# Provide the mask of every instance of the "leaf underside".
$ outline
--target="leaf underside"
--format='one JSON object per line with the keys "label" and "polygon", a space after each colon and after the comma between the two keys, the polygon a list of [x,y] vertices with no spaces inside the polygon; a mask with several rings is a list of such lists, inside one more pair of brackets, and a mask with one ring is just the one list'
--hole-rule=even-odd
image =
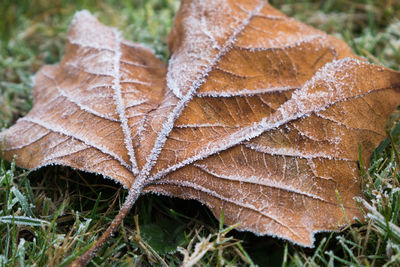
{"label": "leaf underside", "polygon": [[337,230],[346,223],[335,192],[339,193],[346,215],[350,220],[361,215],[353,198],[361,195],[358,161],[358,151],[361,144],[364,163],[373,150],[385,136],[384,127],[386,119],[400,102],[400,73],[368,63],[356,56],[342,41],[287,17],[263,1],[214,1],[187,1],[182,2],[169,37],[170,59],[168,65],[160,61],[149,48],[122,39],[117,30],[103,25],[86,11],[78,12],[70,26],[65,56],[59,64],[43,67],[35,77],[34,107],[26,116],[0,135],[5,151],[5,158],[10,160],[17,154],[16,165],[31,169],[53,164],[65,165],[81,170],[101,174],[142,193],[153,192],[188,199],[196,199],[208,206],[218,218],[223,210],[227,225],[241,222],[239,229],[281,237],[304,246],[312,246],[314,232]]}

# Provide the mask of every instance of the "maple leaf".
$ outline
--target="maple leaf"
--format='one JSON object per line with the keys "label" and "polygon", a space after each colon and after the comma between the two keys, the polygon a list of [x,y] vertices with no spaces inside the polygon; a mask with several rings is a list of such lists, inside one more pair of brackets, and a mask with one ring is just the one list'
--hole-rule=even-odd
{"label": "maple leaf", "polygon": [[[120,212],[97,244],[76,264],[85,264],[91,256],[119,225],[140,194],[152,192],[188,199],[196,199],[208,206],[218,218],[223,210],[226,224],[241,223],[238,229],[281,237],[304,246],[312,246],[315,232],[336,230],[345,224],[345,215],[352,221],[361,214],[353,198],[361,195],[358,150],[362,146],[364,162],[383,138],[385,120],[400,102],[400,73],[368,63],[353,54],[345,43],[284,15],[262,0],[247,1],[183,1],[174,22],[168,43],[171,54],[168,66],[155,57],[153,52],[144,46],[123,40],[118,31],[103,25],[86,11],[77,12],[69,30],[65,56],[59,64],[42,68],[35,77],[34,108],[13,126],[1,134],[6,158],[10,160],[16,155],[16,165],[31,169],[53,164],[65,165],[85,171],[101,174],[120,183],[130,191]],[[337,192],[344,208],[344,214],[339,204]]]}

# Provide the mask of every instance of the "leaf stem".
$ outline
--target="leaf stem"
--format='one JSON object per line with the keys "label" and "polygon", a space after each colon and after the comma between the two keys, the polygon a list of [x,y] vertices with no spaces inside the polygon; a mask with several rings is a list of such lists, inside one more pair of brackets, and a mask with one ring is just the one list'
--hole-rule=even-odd
{"label": "leaf stem", "polygon": [[94,243],[92,247],[81,256],[71,263],[70,267],[86,266],[90,261],[98,250],[104,245],[117,229],[133,206],[140,194],[141,190],[139,190],[133,186],[132,186],[129,191],[126,199],[118,214],[116,216],[110,225],[102,235],[99,240]]}

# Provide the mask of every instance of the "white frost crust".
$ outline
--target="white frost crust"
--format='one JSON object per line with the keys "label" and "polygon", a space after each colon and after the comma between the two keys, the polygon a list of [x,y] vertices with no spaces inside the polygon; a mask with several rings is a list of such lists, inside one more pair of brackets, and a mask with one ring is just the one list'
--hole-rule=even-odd
{"label": "white frost crust", "polygon": [[354,130],[358,131],[362,130],[363,131],[367,131],[373,133],[382,137],[383,138],[387,137],[386,136],[385,134],[380,133],[375,130],[367,128],[363,128],[359,127],[355,128],[346,124],[346,122],[337,120],[334,116],[328,116],[325,114],[321,114],[324,112],[322,111],[315,113],[317,116],[325,120],[335,123],[340,126],[350,130]]}
{"label": "white frost crust", "polygon": [[76,12],[71,24],[68,36],[68,41],[72,44],[78,45],[84,48],[91,48],[95,49],[104,50],[114,51],[114,47],[116,46],[115,40],[110,39],[109,36],[112,36],[113,29],[102,24],[92,15],[86,10]]}
{"label": "white frost crust", "polygon": [[[129,47],[137,49],[145,50],[147,52],[155,55],[156,54],[155,50],[154,50],[150,47],[146,46],[145,44],[135,43],[130,41],[124,40],[122,40],[121,44],[122,44]],[[141,66],[146,67],[148,66],[141,65]]]}
{"label": "white frost crust", "polygon": [[[42,161],[46,162],[49,162],[54,160],[57,158],[59,158],[72,155],[86,149],[90,148],[89,146],[84,143],[80,142],[79,145],[69,146],[68,147],[68,151],[64,150],[59,151],[48,156]],[[74,140],[74,138],[73,137],[67,137],[72,139],[70,140]],[[68,140],[67,139],[62,142],[68,142]]]}
{"label": "white frost crust", "polygon": [[244,145],[248,148],[258,152],[264,153],[272,155],[279,155],[295,157],[307,159],[322,158],[333,160],[352,161],[351,159],[335,156],[329,155],[321,151],[312,154],[292,148],[282,148],[267,147],[259,145],[254,144],[250,142],[246,142]]}
{"label": "white frost crust", "polygon": [[121,59],[120,63],[121,61],[121,63],[137,67],[145,68],[149,68],[149,67],[140,63],[128,60],[122,59]]}
{"label": "white frost crust", "polygon": [[186,181],[178,181],[162,180],[157,182],[154,184],[165,185],[172,185],[182,187],[188,187],[207,194],[220,200],[228,203],[251,210],[271,220],[287,229],[294,235],[300,238],[300,237],[291,227],[280,220],[276,217],[257,208],[253,205],[246,203],[242,203],[225,197],[221,195],[214,191],[194,183]]}
{"label": "white frost crust", "polygon": [[[369,63],[353,58],[343,58],[345,59],[336,60],[328,63],[323,67],[304,85],[302,89],[294,92],[291,99],[283,104],[277,111],[281,113],[280,117],[284,118],[288,116],[293,116],[293,114],[298,114],[297,118],[311,112],[318,112],[335,103],[340,99],[345,100],[351,96],[348,88],[356,85],[346,70]],[[315,90],[315,86],[322,80],[327,90]],[[356,88],[359,90],[355,93],[363,96],[369,92],[362,88]],[[336,73],[342,73],[341,77],[337,77]]]}
{"label": "white frost crust", "polygon": [[92,147],[110,156],[116,160],[123,166],[129,170],[131,170],[131,166],[128,164],[120,157],[116,154],[109,150],[105,147],[97,144],[93,144],[89,139],[83,138],[78,138],[69,133],[68,130],[67,130],[60,126],[49,125],[44,122],[41,121],[34,118],[26,117],[24,117],[19,120],[24,121],[26,121],[40,126],[48,130],[61,134],[65,136],[71,137],[82,142],[87,145]]}
{"label": "white frost crust", "polygon": [[[194,79],[190,88],[188,92],[184,94],[173,110],[168,116],[167,122],[166,120],[161,131],[157,138],[153,147],[140,174],[141,179],[145,180],[150,173],[151,168],[153,167],[156,162],[161,151],[170,133],[174,126],[175,121],[179,116],[188,102],[192,99],[195,94],[197,90],[205,81],[206,77],[213,67],[221,58],[224,55],[231,49],[233,43],[235,42],[236,38],[250,22],[253,16],[258,13],[264,6],[266,2],[261,2],[253,11],[249,13],[247,18],[243,20],[241,24],[237,29],[226,41],[215,58],[213,58],[210,64]],[[168,74],[171,70],[175,74],[169,77],[167,73],[167,79],[179,78],[173,76],[178,74],[175,69],[168,69]],[[179,89],[176,93],[181,96]]]}
{"label": "white frost crust", "polygon": [[[255,232],[254,229],[246,227],[241,226],[237,228],[234,229],[241,232],[250,232],[257,236],[263,236],[267,235],[268,236],[286,241],[288,240],[294,244],[305,248],[315,248],[315,235],[321,233],[330,233],[332,232],[337,233],[341,232],[341,228],[347,224],[342,224],[344,225],[338,225],[337,229],[336,230],[328,229],[322,229],[314,231],[311,231],[309,236],[310,242],[309,244],[302,243],[296,242],[286,236],[282,236],[270,231],[268,231],[268,228],[264,228],[267,229],[261,232]],[[167,192],[163,190],[159,189],[157,192],[149,191],[145,192],[148,193],[158,195],[163,195],[169,197],[174,197]],[[190,197],[190,199],[194,199],[200,202],[205,205],[210,209],[212,209],[212,207],[207,203],[193,197]],[[352,218],[357,220],[357,217]],[[219,220],[218,216],[216,218]]]}
{"label": "white frost crust", "polygon": [[120,119],[121,125],[124,135],[124,142],[130,158],[131,164],[131,169],[134,175],[139,174],[139,170],[137,164],[134,150],[132,142],[131,131],[128,125],[128,120],[125,113],[126,108],[122,96],[122,90],[120,76],[121,78],[120,67],[120,60],[122,53],[120,47],[122,39],[121,34],[114,28],[114,34],[116,41],[114,49],[114,69],[113,78],[114,76],[112,88],[114,92],[114,96],[113,96],[116,106],[116,110],[118,114]]}
{"label": "white frost crust", "polygon": [[298,87],[294,87],[289,86],[285,87],[269,87],[254,89],[249,89],[245,88],[240,90],[232,91],[227,90],[221,91],[213,91],[199,92],[195,95],[198,97],[216,97],[214,98],[224,97],[228,98],[229,97],[235,97],[239,96],[241,97],[252,96],[269,93],[276,93],[293,90],[299,89]]}
{"label": "white frost crust", "polygon": [[85,90],[90,92],[90,91],[101,88],[110,88],[111,86],[110,84],[106,83],[97,83],[99,84],[95,84],[90,86],[86,88],[85,89]]}
{"label": "white frost crust", "polygon": [[238,128],[241,126],[234,126],[236,127],[231,126],[223,125],[225,124],[215,123],[214,124],[208,123],[203,123],[201,124],[177,124],[173,127],[178,128],[215,128],[219,127],[228,128]]}
{"label": "white frost crust", "polygon": [[223,140],[218,140],[211,142],[208,146],[192,157],[186,159],[159,172],[150,178],[148,180],[152,181],[160,179],[167,174],[176,170],[184,166],[199,160],[205,159],[207,157],[245,141],[248,141],[255,137],[259,136],[260,134],[269,129],[277,128],[283,123],[280,121],[273,123],[268,123],[266,117],[262,121],[251,126],[245,127],[240,131],[236,132],[231,135],[229,139]]}
{"label": "white frost crust", "polygon": [[112,61],[106,62],[107,64],[104,63],[104,62],[94,66],[90,66],[90,68],[89,69],[87,65],[85,66],[80,66],[83,64],[78,65],[77,62],[70,61],[65,64],[66,66],[77,69],[78,70],[85,73],[96,76],[103,76],[112,78],[113,72],[112,68],[113,64],[113,62]]}
{"label": "white frost crust", "polygon": [[[264,118],[259,122],[247,127],[242,128],[240,132],[234,132],[228,139],[212,142],[204,149],[195,155],[160,171],[156,174],[149,178],[149,182],[157,180],[169,173],[184,166],[197,161],[246,141],[249,141],[254,138],[269,130],[275,129],[282,125],[307,115],[313,112],[318,112],[325,109],[329,106],[341,101],[346,101],[348,98],[348,92],[343,89],[344,83],[336,79],[334,74],[337,72],[342,72],[353,65],[367,64],[365,62],[352,58],[345,58],[325,65],[320,71],[316,73],[310,81],[306,83],[302,89],[295,91],[291,99],[283,104],[275,113],[276,115],[271,118]],[[318,91],[312,94],[312,90],[317,81],[323,81],[329,85],[331,85],[328,92],[324,91]],[[342,79],[349,78],[345,75]],[[356,97],[362,97],[362,94]]]}
{"label": "white frost crust", "polygon": [[264,19],[276,21],[279,20],[284,20],[289,19],[284,15],[271,15],[257,14],[256,17],[264,18]]}
{"label": "white frost crust", "polygon": [[126,108],[126,109],[134,107],[147,103],[149,101],[146,99],[141,99],[135,100],[134,99],[127,101],[125,108]]}
{"label": "white frost crust", "polygon": [[[172,129],[175,120],[179,116],[187,102],[191,100],[196,91],[204,81],[208,73],[211,69],[211,67],[203,72],[195,81],[186,95],[182,94],[180,85],[172,82],[168,86],[181,100],[173,111],[164,125],[161,133],[158,137],[145,166],[142,172],[140,173],[143,178],[148,175],[158,157],[167,137]],[[119,79],[119,67],[121,52],[119,47],[121,42],[119,33],[114,30],[118,38],[118,44],[108,45],[109,40],[106,42],[100,40],[97,30],[88,34],[85,33],[86,37],[79,39],[70,38],[69,42],[85,47],[110,50],[115,52],[114,70],[116,74],[114,81],[113,88],[115,91],[115,99],[117,103],[117,110],[120,116],[125,138],[129,140],[131,146],[130,133],[126,118],[123,114],[125,109],[121,95],[121,82]],[[170,167],[168,172],[195,161],[206,157],[212,154],[242,142],[245,140],[249,140],[259,135],[263,132],[277,127],[291,120],[304,116],[304,114],[294,113],[285,120],[279,120],[273,123],[268,123],[264,120],[250,127],[245,128],[241,133],[232,135],[232,138],[223,146],[213,150],[206,149],[197,159],[195,157],[185,161],[185,164],[180,164]],[[233,200],[224,199],[215,192],[204,188],[199,188],[199,186],[189,182],[178,182],[180,186],[184,186],[191,187],[219,198],[224,201],[231,202]],[[86,11],[82,11],[77,13],[72,24],[87,24],[76,22],[82,18],[96,20]],[[311,233],[311,247],[313,246],[315,233],[333,230],[320,230]],[[95,147],[104,153],[116,158],[113,154],[108,151]],[[214,65],[226,51],[222,50],[214,62]],[[130,166],[124,163],[122,159],[117,159],[121,164],[130,170]],[[150,179],[153,181],[161,177],[164,174],[160,173]],[[170,75],[189,77],[178,72]],[[65,134],[61,128],[53,131]],[[135,159],[131,166],[136,166],[136,173],[138,171]],[[268,232],[261,234],[266,234],[283,238]],[[131,162],[134,158],[134,152],[132,146],[132,151]],[[172,183],[170,182],[160,181],[156,183]],[[179,77],[174,77],[173,81],[177,81]],[[136,178],[133,186],[139,181]],[[38,123],[27,119],[23,119],[34,123]],[[298,97],[300,102],[304,98]],[[181,82],[184,84],[190,80]],[[86,145],[92,145],[83,141]],[[45,166],[41,164],[38,168]],[[90,35],[95,33],[95,37]],[[233,44],[234,38],[231,39]],[[114,181],[117,180],[110,178]],[[298,244],[304,246],[304,244]]]}
{"label": "white frost crust", "polygon": [[[21,149],[30,145],[38,141],[48,135],[50,132],[49,130],[39,126],[32,132],[32,128],[33,128],[37,125],[27,122],[31,125],[29,126],[24,127],[24,133],[20,133],[16,134],[13,126],[6,131],[2,132],[0,132],[0,143],[2,143],[5,139],[6,141],[7,147],[0,147],[0,149],[4,149],[5,151],[9,151],[19,149]],[[21,144],[16,146],[11,143],[11,142],[7,140],[7,135],[12,136],[14,140],[15,139],[14,135],[18,135],[17,138],[21,138],[22,137],[24,139]],[[20,120],[22,119],[18,119],[17,124]],[[30,133],[28,134],[24,134],[28,132]],[[11,135],[10,133],[11,130]]]}
{"label": "white frost crust", "polygon": [[126,185],[116,179],[106,175],[100,174],[96,172],[84,169],[80,169],[58,163],[48,163],[40,165],[34,169],[31,169],[31,171],[36,171],[44,167],[51,166],[61,166],[71,168],[72,170],[76,170],[87,173],[101,176],[105,179],[111,180],[112,181],[116,184],[121,186],[125,189],[129,189]]}
{"label": "white frost crust", "polygon": [[[196,16],[204,10],[208,12],[216,12],[226,14],[226,16],[234,17],[230,8],[225,1],[209,1],[205,2],[199,1],[193,1],[191,9],[197,10],[196,15],[190,14],[183,20],[184,27],[190,28],[184,41],[187,44],[174,53],[169,61],[167,76],[167,86],[177,97],[182,99],[186,94],[190,94],[193,88],[197,88],[204,83],[206,77],[212,68],[231,47],[235,41],[237,36],[248,25],[250,21],[262,8],[266,2],[261,2],[254,11],[246,11],[249,15],[233,33],[230,37],[222,46],[218,44],[216,40],[223,38],[227,33],[233,29],[227,25],[214,25],[212,30],[209,29],[209,25],[203,16]],[[216,57],[212,57],[215,51],[219,51]],[[191,84],[190,88],[186,89],[189,84]]]}
{"label": "white frost crust", "polygon": [[194,164],[198,168],[207,173],[220,179],[240,182],[243,183],[248,183],[272,188],[281,190],[300,195],[305,197],[310,198],[321,201],[327,203],[331,203],[320,196],[299,190],[289,185],[283,185],[275,181],[269,180],[264,177],[260,177],[251,175],[247,175],[239,170],[237,175],[230,175],[218,173],[209,169],[206,165]]}
{"label": "white frost crust", "polygon": [[318,34],[312,33],[304,36],[304,33],[299,31],[297,35],[291,36],[286,36],[285,40],[273,39],[266,39],[261,43],[256,46],[249,47],[241,46],[236,47],[243,50],[248,50],[252,52],[264,51],[277,50],[284,50],[293,48],[301,46],[306,43],[310,43],[316,40],[320,40],[322,46],[326,40],[327,34],[320,32]]}
{"label": "white frost crust", "polygon": [[53,82],[57,90],[60,94],[62,96],[67,100],[72,103],[76,105],[82,110],[83,110],[92,115],[106,119],[112,121],[116,122],[119,120],[117,120],[112,116],[115,114],[102,114],[93,109],[88,106],[81,103],[80,101],[81,100],[76,98],[67,91],[60,87],[55,78],[44,71],[42,71],[42,74],[47,78]]}
{"label": "white frost crust", "polygon": [[121,80],[121,84],[124,83],[129,83],[138,84],[150,87],[153,85],[151,83],[142,81],[135,79],[123,79],[125,80]]}
{"label": "white frost crust", "polygon": [[[198,72],[203,73],[202,70],[213,64],[212,63],[212,56],[215,51],[221,49],[215,40],[222,37],[228,31],[232,29],[229,26],[225,28],[218,27],[215,31],[216,37],[211,33],[203,16],[198,17],[197,13],[201,13],[204,11],[209,11],[214,12],[221,9],[223,14],[229,14],[233,11],[229,7],[226,2],[220,1],[208,1],[205,6],[201,1],[196,2],[194,1],[189,5],[191,5],[190,9],[199,11],[194,14],[189,13],[183,21],[184,28],[189,28],[190,30],[185,33],[183,43],[186,44],[173,53],[169,61],[167,76],[167,87],[174,93],[176,97],[181,98],[186,94],[188,84],[195,82],[202,83],[201,78],[198,78]],[[213,7],[208,6],[210,3]]]}

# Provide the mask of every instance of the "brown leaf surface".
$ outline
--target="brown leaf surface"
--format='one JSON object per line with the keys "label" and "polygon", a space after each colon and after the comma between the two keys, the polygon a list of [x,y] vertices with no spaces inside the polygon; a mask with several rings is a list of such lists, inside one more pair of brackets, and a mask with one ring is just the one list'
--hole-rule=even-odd
{"label": "brown leaf surface", "polygon": [[34,107],[29,114],[0,135],[1,141],[5,137],[5,158],[10,159],[17,154],[16,165],[31,169],[51,164],[60,164],[106,176],[139,193],[154,192],[189,199],[196,199],[207,205],[218,218],[223,210],[227,224],[241,222],[240,229],[281,237],[304,246],[313,246],[313,233],[338,229],[346,223],[336,195],[337,189],[348,219],[361,215],[353,198],[361,195],[357,150],[362,146],[364,163],[383,137],[386,118],[400,102],[400,73],[366,62],[354,55],[342,41],[287,17],[263,1],[187,1],[182,2],[169,38],[171,57],[167,66],[155,57],[154,53],[145,47],[123,40],[117,30],[102,25],[86,11],[78,12],[69,30],[66,54],[60,64],[45,67],[37,74],[34,95]]}

